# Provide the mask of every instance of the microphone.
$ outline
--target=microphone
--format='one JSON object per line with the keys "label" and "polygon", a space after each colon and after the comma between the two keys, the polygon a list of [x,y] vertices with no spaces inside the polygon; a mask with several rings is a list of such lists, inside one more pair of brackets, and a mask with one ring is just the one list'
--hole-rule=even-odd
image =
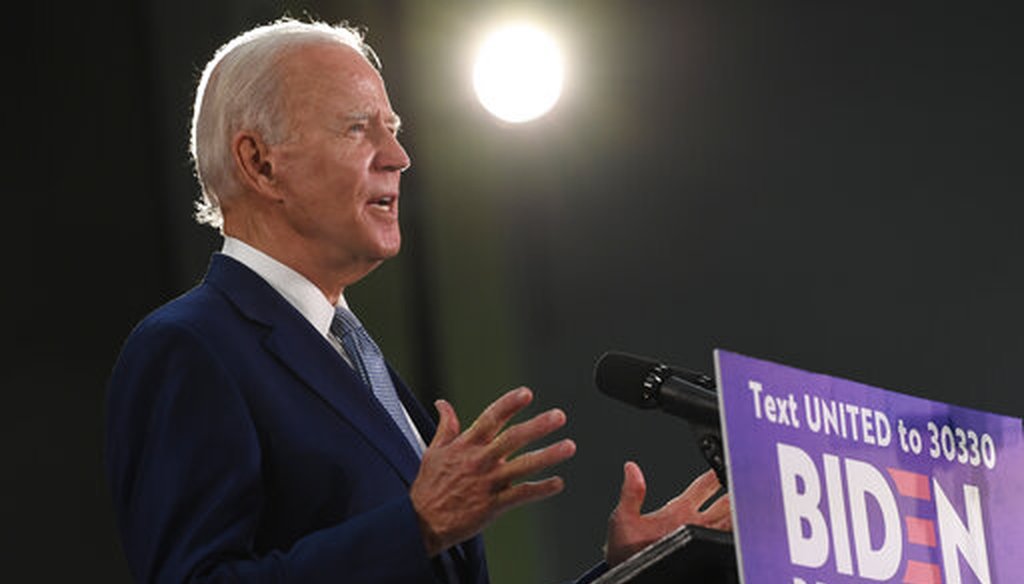
{"label": "microphone", "polygon": [[665,412],[698,424],[708,426],[717,426],[719,422],[718,403],[714,380],[704,374],[686,369],[670,366],[644,357],[622,352],[610,351],[603,354],[596,364],[594,377],[596,385],[601,392],[613,398],[642,409],[660,408]]}
{"label": "microphone", "polygon": [[701,453],[716,474],[723,489],[727,489],[727,478],[724,449],[722,444],[717,394],[714,380],[705,374],[682,368],[670,366],[648,358],[617,351],[609,351],[600,357],[595,367],[594,376],[595,384],[601,392],[613,398],[642,409],[658,409],[689,422]]}

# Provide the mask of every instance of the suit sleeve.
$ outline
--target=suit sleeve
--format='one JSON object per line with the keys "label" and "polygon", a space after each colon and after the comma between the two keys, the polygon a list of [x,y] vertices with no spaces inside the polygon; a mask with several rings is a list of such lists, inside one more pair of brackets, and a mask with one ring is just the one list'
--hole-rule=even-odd
{"label": "suit sleeve", "polygon": [[258,555],[253,546],[266,496],[262,485],[260,440],[247,405],[235,379],[199,334],[180,324],[152,321],[142,324],[128,339],[111,377],[107,408],[106,469],[127,559],[136,581],[166,584],[186,582],[301,582],[306,583],[335,582],[398,583],[435,581],[411,502],[406,496],[300,538],[291,548]]}

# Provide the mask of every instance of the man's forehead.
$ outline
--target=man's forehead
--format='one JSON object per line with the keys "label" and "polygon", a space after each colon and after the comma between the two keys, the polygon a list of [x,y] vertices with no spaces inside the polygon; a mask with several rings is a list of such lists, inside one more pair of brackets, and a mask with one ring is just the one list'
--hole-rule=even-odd
{"label": "man's forehead", "polygon": [[285,90],[290,96],[289,101],[303,102],[309,99],[320,101],[327,99],[344,102],[347,110],[354,112],[362,111],[368,114],[379,112],[387,118],[393,115],[383,80],[375,68],[354,48],[338,43],[304,46],[288,55],[282,65]]}

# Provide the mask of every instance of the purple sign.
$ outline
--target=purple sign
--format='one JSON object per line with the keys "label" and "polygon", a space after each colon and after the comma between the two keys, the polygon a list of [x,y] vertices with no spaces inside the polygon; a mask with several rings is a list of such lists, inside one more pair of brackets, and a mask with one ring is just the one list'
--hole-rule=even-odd
{"label": "purple sign", "polygon": [[1011,584],[1024,581],[1024,433],[1021,419],[949,405],[717,350],[715,356],[741,583],[830,584],[882,582],[913,584]]}

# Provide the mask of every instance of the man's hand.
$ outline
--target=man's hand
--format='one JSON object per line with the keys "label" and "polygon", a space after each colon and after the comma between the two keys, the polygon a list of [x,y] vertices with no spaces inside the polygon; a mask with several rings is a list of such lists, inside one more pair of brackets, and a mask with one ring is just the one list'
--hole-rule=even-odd
{"label": "man's hand", "polygon": [[619,503],[609,517],[605,557],[609,566],[615,566],[643,548],[670,533],[685,524],[696,525],[722,530],[731,530],[730,500],[726,494],[710,505],[706,510],[700,511],[701,506],[718,491],[720,485],[713,471],[709,470],[697,478],[679,495],[654,512],[641,516],[641,509],[646,493],[646,487],[644,477],[638,465],[633,462],[626,462],[624,469],[624,478]]}
{"label": "man's hand", "polygon": [[564,488],[562,478],[555,476],[533,482],[516,482],[526,477],[570,458],[576,451],[575,443],[568,439],[510,458],[519,449],[549,434],[565,424],[566,416],[561,410],[553,409],[503,430],[504,426],[534,399],[528,388],[518,388],[507,393],[488,406],[471,427],[462,434],[456,412],[448,402],[439,399],[435,404],[440,415],[437,433],[423,456],[421,467],[410,491],[413,506],[418,514],[428,553],[432,556],[479,533],[490,521],[511,508],[555,495]]}

